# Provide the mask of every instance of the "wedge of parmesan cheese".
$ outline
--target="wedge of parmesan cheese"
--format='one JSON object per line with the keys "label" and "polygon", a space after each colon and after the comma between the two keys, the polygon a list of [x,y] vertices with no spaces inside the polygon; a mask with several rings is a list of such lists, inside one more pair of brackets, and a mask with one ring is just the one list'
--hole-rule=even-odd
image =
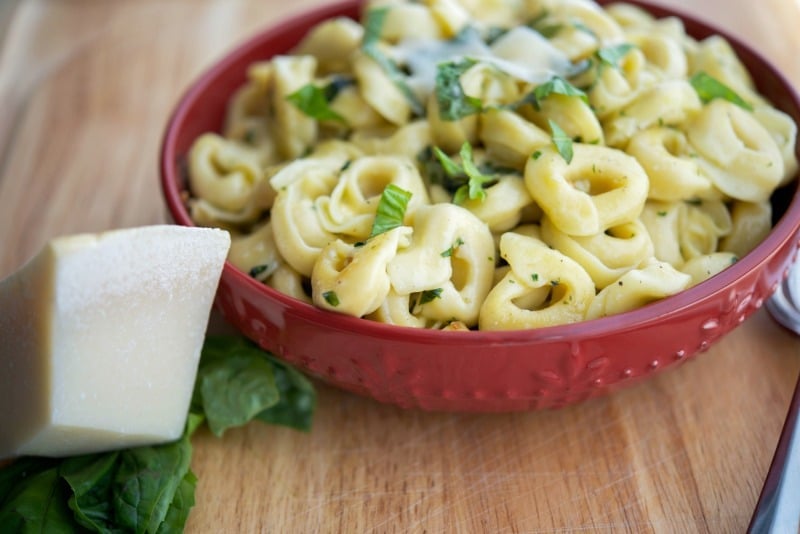
{"label": "wedge of parmesan cheese", "polygon": [[223,230],[161,225],[55,238],[23,268],[0,283],[0,458],[22,455],[65,456],[177,440],[184,428],[211,307],[230,244],[230,236]]}

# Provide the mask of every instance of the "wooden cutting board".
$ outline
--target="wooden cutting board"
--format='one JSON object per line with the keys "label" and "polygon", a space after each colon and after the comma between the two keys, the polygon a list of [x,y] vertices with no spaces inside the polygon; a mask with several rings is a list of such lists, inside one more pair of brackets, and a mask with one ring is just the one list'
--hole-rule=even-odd
{"label": "wooden cutting board", "polygon": [[[755,504],[778,437],[800,366],[800,340],[778,327],[761,311],[700,357],[675,370],[613,395],[563,410],[503,415],[435,414],[401,410],[319,385],[319,408],[310,434],[258,424],[227,433],[221,440],[201,431],[195,440],[194,469],[200,478],[196,505],[187,528],[191,532],[743,532]],[[215,60],[257,30],[320,1],[215,0],[5,0],[0,7],[0,277],[11,273],[54,235],[165,222],[166,218],[157,180],[159,142],[170,111],[187,85]],[[755,45],[800,87],[800,6],[793,0],[663,1],[720,25]]]}

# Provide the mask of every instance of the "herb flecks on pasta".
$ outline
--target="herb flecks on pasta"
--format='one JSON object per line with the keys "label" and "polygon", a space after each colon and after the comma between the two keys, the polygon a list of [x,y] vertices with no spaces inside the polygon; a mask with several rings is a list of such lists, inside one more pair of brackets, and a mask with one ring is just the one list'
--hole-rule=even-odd
{"label": "herb flecks on pasta", "polygon": [[658,19],[633,6],[615,3],[604,9],[589,0],[367,0],[360,20],[333,18],[313,27],[294,50],[250,65],[247,82],[232,96],[223,128],[197,138],[188,155],[190,210],[197,224],[225,227],[234,234],[229,260],[258,281],[320,308],[395,325],[460,331],[535,328],[598,318],[634,309],[683,290],[721,272],[758,245],[772,228],[771,194],[797,176],[797,124],[758,93],[741,61],[723,37],[691,38],[677,18]]}

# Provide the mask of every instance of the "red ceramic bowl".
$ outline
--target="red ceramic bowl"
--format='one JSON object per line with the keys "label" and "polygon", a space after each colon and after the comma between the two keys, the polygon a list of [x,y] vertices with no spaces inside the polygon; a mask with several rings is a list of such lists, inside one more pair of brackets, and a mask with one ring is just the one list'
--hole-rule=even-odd
{"label": "red ceramic bowl", "polygon": [[[266,287],[228,263],[224,269],[215,304],[225,318],[246,336],[305,371],[341,388],[403,407],[453,411],[515,411],[566,406],[611,391],[680,364],[701,353],[751,315],[778,286],[800,247],[800,194],[796,181],[773,195],[776,223],[770,234],[756,249],[720,274],[677,295],[627,313],[591,321],[524,331],[494,332],[447,332],[392,326],[323,311]],[[310,11],[260,33],[222,59],[190,87],[170,119],[163,142],[161,161],[161,183],[168,208],[177,224],[192,225],[185,203],[186,185],[181,165],[192,142],[203,132],[220,130],[227,99],[245,80],[246,66],[292,48],[312,25],[336,15],[358,16],[360,1],[352,0]],[[734,38],[683,15],[687,32],[697,38],[722,33],[733,45],[765,96],[800,123],[800,100],[789,84],[767,61]],[[641,5],[657,16],[676,15],[667,9]]]}

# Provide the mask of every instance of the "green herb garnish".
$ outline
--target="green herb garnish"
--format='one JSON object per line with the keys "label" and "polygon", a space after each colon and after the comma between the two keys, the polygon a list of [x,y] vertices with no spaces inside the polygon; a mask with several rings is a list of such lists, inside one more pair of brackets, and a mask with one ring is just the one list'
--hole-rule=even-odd
{"label": "green herb garnish", "polygon": [[435,288],[435,289],[423,291],[421,294],[419,301],[419,305],[423,305],[441,297],[442,291],[443,293],[443,288]]}
{"label": "green herb garnish", "polygon": [[459,247],[464,244],[463,238],[458,237],[452,246],[440,253],[440,256],[444,258],[451,257],[455,250]]}
{"label": "green herb garnish", "polygon": [[324,300],[330,305],[334,307],[339,306],[340,302],[337,294],[333,291],[327,291],[323,293]]}
{"label": "green herb garnish", "polygon": [[478,98],[466,95],[460,82],[460,77],[476,63],[475,59],[463,58],[458,60],[440,63],[437,67],[435,86],[435,93],[439,107],[439,115],[442,120],[449,121],[455,121],[470,115],[480,113],[483,109],[483,102]]}
{"label": "green herb garnish", "polygon": [[557,150],[564,160],[569,164],[573,157],[573,141],[563,129],[556,123],[552,120],[548,120],[549,125],[552,133],[552,140]]}
{"label": "green herb garnish", "polygon": [[378,205],[370,236],[370,238],[398,227],[402,226],[408,203],[413,194],[393,184],[388,184],[382,193]]}
{"label": "green herb garnish", "polygon": [[722,99],[732,103],[748,111],[753,111],[752,106],[743,99],[733,90],[715,78],[702,71],[692,75],[689,81],[703,102],[707,103],[715,99]]}
{"label": "green herb garnish", "polygon": [[615,68],[619,68],[620,62],[635,46],[629,43],[623,43],[618,45],[598,49],[595,54],[602,64]]}
{"label": "green herb garnish", "polygon": [[484,200],[486,195],[484,187],[496,181],[496,176],[483,174],[474,163],[472,149],[471,145],[465,141],[460,150],[461,163],[460,165],[453,160],[437,147],[433,148],[434,153],[439,160],[445,172],[451,177],[466,176],[466,183],[458,187],[455,192],[452,203],[461,204],[468,199],[477,199]]}
{"label": "green herb garnish", "polygon": [[306,84],[296,91],[287,96],[286,99],[293,104],[302,112],[306,115],[318,121],[333,121],[346,124],[346,120],[338,113],[330,108],[330,101],[326,96],[326,90],[313,84]]}
{"label": "green herb garnish", "polygon": [[526,102],[530,102],[536,110],[540,110],[541,102],[552,94],[557,94],[579,98],[588,104],[589,100],[585,92],[579,89],[566,80],[558,76],[554,76],[549,81],[539,85],[523,99]]}
{"label": "green herb garnish", "polygon": [[259,277],[267,273],[270,266],[269,264],[263,264],[252,267],[249,271],[249,276],[253,278],[260,279]]}

